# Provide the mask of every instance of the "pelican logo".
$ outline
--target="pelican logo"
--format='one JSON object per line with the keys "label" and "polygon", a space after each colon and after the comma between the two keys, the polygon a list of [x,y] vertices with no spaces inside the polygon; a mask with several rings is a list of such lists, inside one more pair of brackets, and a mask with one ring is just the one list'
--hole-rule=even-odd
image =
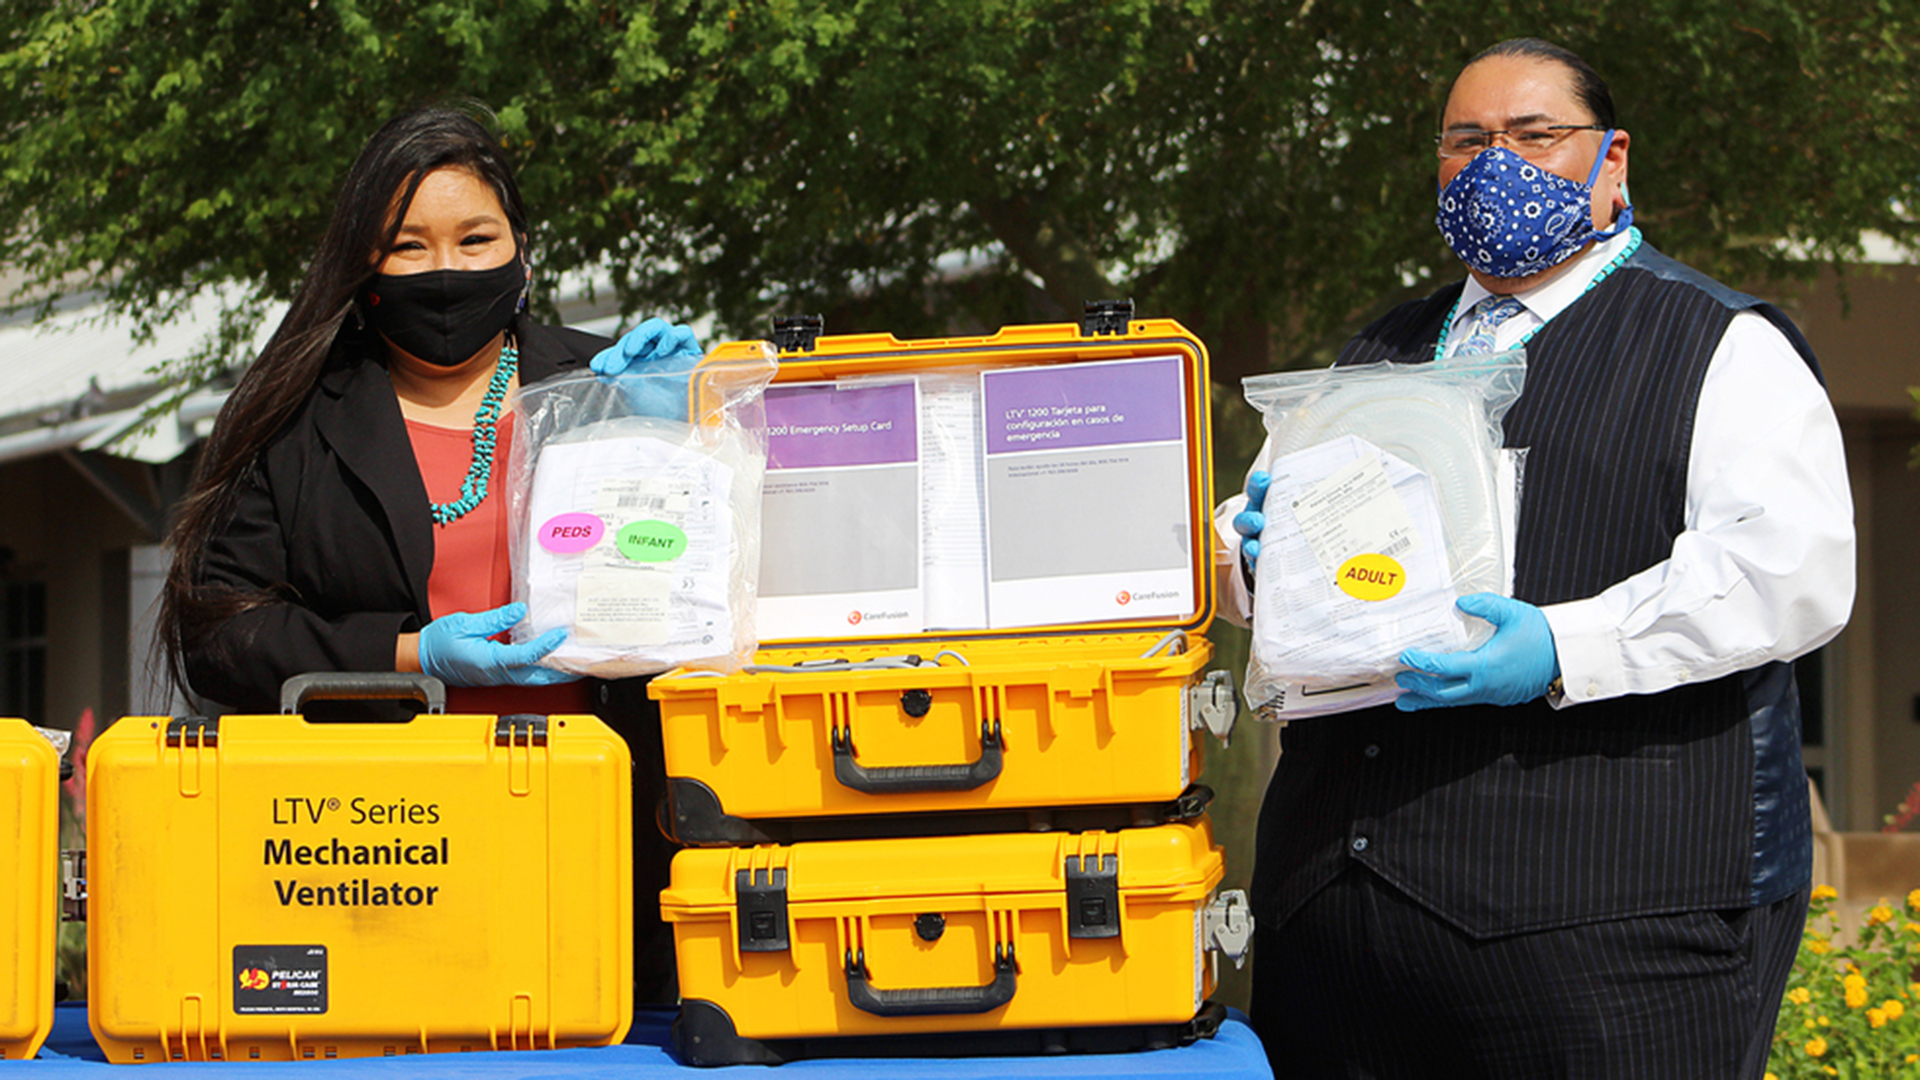
{"label": "pelican logo", "polygon": [[850,625],[859,625],[863,617],[861,612],[856,610],[850,612],[847,617],[847,620]]}
{"label": "pelican logo", "polygon": [[323,1014],[328,1011],[327,949],[324,945],[245,945],[234,947],[232,971],[236,986],[230,1005],[236,1014]]}
{"label": "pelican logo", "polygon": [[1127,590],[1122,590],[1117,594],[1116,599],[1117,603],[1124,606],[1130,603],[1132,599],[1132,595]]}

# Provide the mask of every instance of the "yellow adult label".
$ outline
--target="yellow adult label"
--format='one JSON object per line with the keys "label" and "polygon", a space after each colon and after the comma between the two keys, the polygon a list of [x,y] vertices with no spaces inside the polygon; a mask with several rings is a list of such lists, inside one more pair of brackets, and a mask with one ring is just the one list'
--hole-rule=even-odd
{"label": "yellow adult label", "polygon": [[1337,573],[1336,583],[1342,591],[1355,598],[1367,601],[1378,601],[1388,599],[1398,594],[1405,585],[1406,575],[1403,567],[1394,559],[1383,554],[1365,553],[1350,558],[1342,564]]}

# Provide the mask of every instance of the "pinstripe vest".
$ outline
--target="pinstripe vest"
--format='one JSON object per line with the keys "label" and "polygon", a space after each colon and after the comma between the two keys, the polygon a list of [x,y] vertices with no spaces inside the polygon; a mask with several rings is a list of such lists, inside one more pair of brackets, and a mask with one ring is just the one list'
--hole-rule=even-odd
{"label": "pinstripe vest", "polygon": [[[1481,706],[1403,714],[1389,707],[1291,724],[1262,809],[1254,884],[1256,917],[1275,926],[1351,862],[1362,863],[1450,923],[1481,937],[1626,916],[1771,903],[1803,887],[1810,875],[1811,841],[1796,689],[1789,665],[1774,663],[1715,681],[1555,710],[1542,701],[1509,708]],[[1504,419],[1507,445],[1528,448],[1515,566],[1515,595],[1538,605],[1588,597],[1667,557],[1682,529],[1694,411],[1708,363],[1733,315],[1751,309],[1773,321],[1819,374],[1806,341],[1778,310],[1710,280],[1643,245],[1623,266],[1552,320],[1529,343],[1525,392]],[[1350,342],[1338,363],[1427,362],[1461,284],[1390,312]]]}

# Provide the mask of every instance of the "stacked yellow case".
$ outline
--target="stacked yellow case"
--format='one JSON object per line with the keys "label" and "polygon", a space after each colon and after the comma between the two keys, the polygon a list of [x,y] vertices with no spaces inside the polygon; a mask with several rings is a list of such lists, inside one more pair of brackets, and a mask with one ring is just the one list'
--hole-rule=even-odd
{"label": "stacked yellow case", "polygon": [[[1087,324],[1015,327],[984,338],[901,341],[888,335],[787,338],[772,396],[786,383],[865,387],[904,377],[980,378],[981,372],[1122,361],[1170,362],[1178,375],[1165,404],[1184,458],[1184,580],[1159,593],[1104,583],[1112,603],[1093,618],[1039,625],[769,640],[763,632],[755,667],[732,675],[672,672],[649,685],[661,708],[670,796],[662,824],[683,844],[661,907],[675,931],[683,1009],[673,1033],[675,1053],[693,1065],[772,1062],[825,1054],[1036,1052],[1166,1045],[1211,1032],[1218,949],[1238,953],[1250,928],[1243,896],[1215,894],[1224,868],[1204,813],[1202,732],[1225,736],[1233,718],[1232,692],[1204,635],[1214,610],[1206,353],[1201,342],[1172,320],[1135,320],[1125,311],[1090,312]],[[1129,619],[1129,602],[1175,593],[1179,610]],[[1048,411],[1060,418],[1105,412],[1064,403]]]}

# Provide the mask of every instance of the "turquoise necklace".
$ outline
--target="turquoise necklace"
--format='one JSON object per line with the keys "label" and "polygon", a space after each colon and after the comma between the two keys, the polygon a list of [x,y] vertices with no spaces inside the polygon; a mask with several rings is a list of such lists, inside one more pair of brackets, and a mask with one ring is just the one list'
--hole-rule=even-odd
{"label": "turquoise necklace", "polygon": [[[1641,246],[1642,236],[1637,227],[1629,227],[1628,241],[1619,254],[1610,261],[1588,284],[1582,292],[1583,296],[1597,286],[1622,265]],[[1433,361],[1441,361],[1453,325],[1459,313],[1465,290],[1456,301],[1443,324],[1433,352]],[[1510,348],[1519,348],[1527,343],[1548,324],[1543,323],[1530,330]]]}
{"label": "turquoise necklace", "polygon": [[452,502],[431,505],[432,518],[436,524],[446,525],[458,520],[476,508],[486,496],[492,471],[497,435],[497,427],[507,391],[517,369],[517,351],[514,345],[508,344],[502,348],[495,370],[476,413],[472,434],[473,454],[469,470],[462,483],[460,497]]}

